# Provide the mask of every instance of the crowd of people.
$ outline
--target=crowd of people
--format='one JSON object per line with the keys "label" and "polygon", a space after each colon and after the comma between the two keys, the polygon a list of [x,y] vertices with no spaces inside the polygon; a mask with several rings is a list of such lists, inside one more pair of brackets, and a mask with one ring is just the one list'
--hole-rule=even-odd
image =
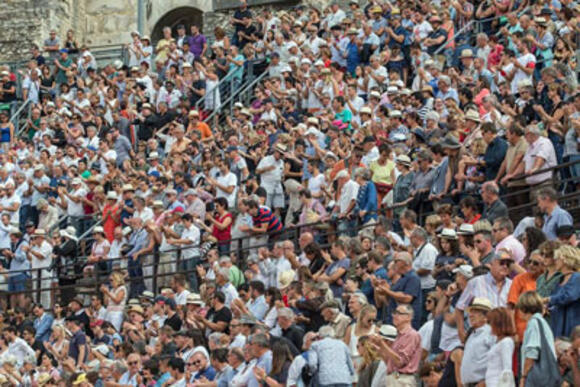
{"label": "crowd of people", "polygon": [[[580,7],[573,2],[440,0],[436,1],[349,1],[346,10],[333,0],[324,9],[308,6],[255,12],[242,0],[229,25],[205,35],[198,25],[166,27],[159,42],[133,31],[126,47],[127,59],[99,66],[89,47],[79,43],[71,30],[62,42],[54,30],[44,42],[31,48],[31,58],[21,70],[0,65],[0,221],[0,386],[298,386],[580,386],[580,250],[575,218],[565,209],[579,206],[574,193],[580,186],[580,93],[576,68]],[[267,72],[255,86],[251,104],[237,102],[230,111],[224,101],[261,72]],[[30,118],[16,125],[11,116],[21,101],[30,103]]]}

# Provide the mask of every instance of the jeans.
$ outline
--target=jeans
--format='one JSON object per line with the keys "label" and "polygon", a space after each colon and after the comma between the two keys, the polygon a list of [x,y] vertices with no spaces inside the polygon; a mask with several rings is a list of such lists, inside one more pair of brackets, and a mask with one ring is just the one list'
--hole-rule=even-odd
{"label": "jeans", "polygon": [[134,298],[138,298],[145,289],[145,286],[143,276],[143,269],[140,257],[136,259],[129,255],[128,260],[128,271],[129,275],[130,283],[129,299]]}
{"label": "jeans", "polygon": [[350,237],[354,237],[356,234],[356,220],[346,219],[346,218],[341,220],[340,219],[337,227],[337,230],[339,235],[346,235]]}
{"label": "jeans", "polygon": [[196,268],[201,262],[200,257],[192,257],[194,258],[183,259],[180,265],[180,269],[184,271],[186,278],[189,278],[190,287],[191,291],[195,292],[199,292],[199,287],[197,275]]}

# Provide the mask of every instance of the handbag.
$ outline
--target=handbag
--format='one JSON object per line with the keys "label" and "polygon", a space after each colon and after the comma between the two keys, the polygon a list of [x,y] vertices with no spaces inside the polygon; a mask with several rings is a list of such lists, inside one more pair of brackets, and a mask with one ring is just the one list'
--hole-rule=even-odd
{"label": "handbag", "polygon": [[528,373],[525,382],[525,387],[557,387],[561,385],[561,377],[557,360],[553,353],[550,349],[549,344],[545,337],[543,325],[541,322],[536,320],[536,322],[539,326],[541,340],[541,344],[539,358],[534,364]]}

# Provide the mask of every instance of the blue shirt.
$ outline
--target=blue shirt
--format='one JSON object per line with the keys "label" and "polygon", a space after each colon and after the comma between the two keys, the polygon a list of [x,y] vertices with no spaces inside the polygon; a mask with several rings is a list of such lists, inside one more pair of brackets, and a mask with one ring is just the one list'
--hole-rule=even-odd
{"label": "blue shirt", "polygon": [[[366,296],[369,303],[375,306],[374,295],[374,289],[370,278],[366,279],[361,286],[362,293]],[[379,269],[374,272],[375,277],[382,279],[388,280],[387,273],[386,269],[384,267],[380,267]]]}
{"label": "blue shirt", "polygon": [[50,337],[52,329],[52,324],[54,319],[53,316],[45,312],[40,318],[35,319],[33,324],[36,331],[35,339],[43,342],[47,342]]}
{"label": "blue shirt", "polygon": [[[272,355],[273,357],[272,351],[269,350],[263,354],[260,358],[258,358],[255,366],[264,369],[267,375],[271,373],[272,367]],[[259,382],[257,380],[253,373],[252,373],[248,382],[248,387],[259,387],[263,385]]]}
{"label": "blue shirt", "polygon": [[308,363],[313,370],[317,370],[318,385],[351,385],[354,372],[354,368],[349,349],[343,341],[331,338],[325,338],[313,343],[308,354]]}
{"label": "blue shirt", "polygon": [[259,297],[254,300],[250,301],[250,303],[248,306],[249,311],[251,312],[256,319],[261,320],[263,319],[268,309],[268,305],[266,302],[265,297],[264,295],[260,295]]}
{"label": "blue shirt", "polygon": [[576,272],[571,275],[571,277],[565,285],[558,284],[552,293],[549,303],[551,326],[554,336],[570,336],[574,328],[580,321],[580,273]]}
{"label": "blue shirt", "polygon": [[363,224],[367,222],[372,219],[377,219],[377,213],[376,213],[378,205],[377,200],[378,200],[377,195],[376,187],[372,181],[368,181],[364,186],[360,187],[358,192],[356,205],[359,211],[366,211],[366,213],[362,219]]}
{"label": "blue shirt", "polygon": [[347,64],[347,71],[351,74],[355,75],[354,74],[356,68],[360,63],[360,58],[358,50],[358,47],[356,43],[351,41],[352,42],[349,42],[346,48]]}
{"label": "blue shirt", "polygon": [[[395,284],[390,287],[393,292],[402,292],[413,297],[411,303],[414,313],[412,324],[413,328],[417,330],[420,328],[422,309],[422,296],[420,279],[415,272],[412,270],[402,276]],[[391,298],[388,306],[386,318],[387,319],[386,323],[393,325],[392,318],[393,312],[397,306],[397,302],[392,298]]]}
{"label": "blue shirt", "polygon": [[168,371],[161,376],[157,382],[156,381],[155,387],[162,387],[170,378],[171,380],[171,375]]}
{"label": "blue shirt", "polygon": [[546,235],[549,240],[557,240],[556,229],[561,226],[566,225],[573,225],[573,220],[571,215],[567,211],[563,209],[558,205],[556,206],[550,215],[544,215],[544,225],[542,230]]}

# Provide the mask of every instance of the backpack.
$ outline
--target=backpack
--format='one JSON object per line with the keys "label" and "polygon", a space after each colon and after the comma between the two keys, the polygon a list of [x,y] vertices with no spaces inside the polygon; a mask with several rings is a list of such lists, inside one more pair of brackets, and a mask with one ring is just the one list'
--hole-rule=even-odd
{"label": "backpack", "polygon": [[316,373],[314,369],[309,365],[308,360],[308,354],[309,353],[305,352],[300,355],[305,359],[306,363],[303,367],[301,373],[301,377],[303,382],[306,387],[315,385],[314,380],[315,382],[315,375]]}

